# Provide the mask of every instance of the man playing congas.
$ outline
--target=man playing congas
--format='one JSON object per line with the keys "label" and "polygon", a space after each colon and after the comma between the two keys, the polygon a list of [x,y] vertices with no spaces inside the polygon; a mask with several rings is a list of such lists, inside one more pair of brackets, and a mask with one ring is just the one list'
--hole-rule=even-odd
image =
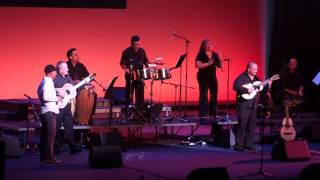
{"label": "man playing congas", "polygon": [[[87,84],[82,88],[80,88],[76,101],[74,113],[74,119],[76,123],[83,125],[88,124],[91,120],[92,116],[95,112],[97,95],[94,90],[94,86],[91,84]],[[85,65],[80,62],[79,63],[80,57],[78,51],[76,48],[72,48],[68,50],[66,54],[68,59],[67,63],[69,71],[69,74],[72,80],[76,83],[80,82],[83,79],[89,76],[89,73]]]}

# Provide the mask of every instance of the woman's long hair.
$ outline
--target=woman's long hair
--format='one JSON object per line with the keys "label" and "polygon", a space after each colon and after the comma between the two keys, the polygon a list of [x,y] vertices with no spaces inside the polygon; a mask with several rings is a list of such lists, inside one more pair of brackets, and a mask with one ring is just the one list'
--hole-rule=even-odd
{"label": "woman's long hair", "polygon": [[205,47],[207,43],[212,42],[208,39],[204,39],[201,43],[199,50],[199,53],[205,53]]}

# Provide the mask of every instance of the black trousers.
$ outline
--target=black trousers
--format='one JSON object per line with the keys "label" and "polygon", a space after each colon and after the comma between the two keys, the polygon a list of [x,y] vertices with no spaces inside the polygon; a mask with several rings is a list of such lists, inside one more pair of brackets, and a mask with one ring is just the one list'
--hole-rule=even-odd
{"label": "black trousers", "polygon": [[138,110],[142,109],[144,102],[144,82],[141,80],[133,80],[131,84],[130,75],[126,74],[125,76],[126,84],[126,97],[127,105],[132,104],[133,102],[133,94],[135,94],[135,98],[136,100],[135,105],[137,110]]}
{"label": "black trousers", "polygon": [[[199,86],[199,116],[207,116],[209,110],[209,115],[212,116],[216,116],[217,114],[217,101],[218,85],[216,77],[208,78],[209,77],[204,78],[201,76],[197,75],[197,78]],[[210,102],[208,105],[208,91],[209,89],[210,97]]]}
{"label": "black trousers", "polygon": [[41,127],[40,134],[40,160],[54,159],[54,146],[56,134],[56,114],[52,112],[48,112],[44,114],[43,114],[40,116],[42,125]]}
{"label": "black trousers", "polygon": [[64,129],[65,134],[70,148],[75,148],[76,146],[73,130],[73,118],[71,112],[71,106],[69,103],[65,108],[59,109],[60,113],[57,116],[57,122],[56,129],[57,133],[56,138],[56,144],[57,148],[61,147],[63,145],[63,141],[64,137],[61,130],[62,123],[63,123]]}
{"label": "black trousers", "polygon": [[256,122],[257,110],[252,108],[240,107],[239,106],[237,110],[238,116],[238,125],[234,126],[235,128],[235,134],[236,146],[241,147],[249,147],[253,145],[254,141],[254,131],[256,126]]}

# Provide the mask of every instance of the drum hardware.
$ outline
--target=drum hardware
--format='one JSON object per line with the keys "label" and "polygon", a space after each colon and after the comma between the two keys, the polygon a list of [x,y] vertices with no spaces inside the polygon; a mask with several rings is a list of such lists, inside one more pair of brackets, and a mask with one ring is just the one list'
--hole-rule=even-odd
{"label": "drum hardware", "polygon": [[119,118],[117,119],[120,119],[124,114],[125,121],[132,121],[136,119],[141,119],[144,121],[146,121],[141,111],[136,108],[132,103],[133,103],[133,93],[131,93],[132,91],[133,85],[133,81],[138,79],[143,80],[147,80],[151,78],[152,76],[151,70],[150,72],[148,68],[145,68],[141,71],[138,70],[134,71],[134,67],[135,63],[133,60],[134,59],[129,59],[129,63],[127,64],[129,67],[130,86],[129,87],[129,101],[125,108],[124,113],[122,112]]}
{"label": "drum hardware", "polygon": [[187,120],[182,118],[178,118],[177,113],[177,90],[179,86],[180,88],[180,85],[179,84],[171,83],[163,82],[165,81],[161,80],[161,84],[170,85],[170,86],[174,86],[175,89],[174,93],[175,91],[174,107],[173,116],[165,120],[167,121],[171,121],[178,120],[182,121],[187,122]]}

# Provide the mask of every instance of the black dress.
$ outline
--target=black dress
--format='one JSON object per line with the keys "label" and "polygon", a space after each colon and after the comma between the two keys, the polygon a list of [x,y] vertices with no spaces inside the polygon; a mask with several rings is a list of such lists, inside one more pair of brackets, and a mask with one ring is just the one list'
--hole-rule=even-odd
{"label": "black dress", "polygon": [[[217,102],[218,84],[216,74],[216,67],[221,68],[221,62],[220,58],[217,53],[213,52],[211,58],[208,57],[205,52],[199,52],[196,58],[196,61],[200,61],[203,63],[207,63],[211,59],[215,60],[213,64],[207,67],[199,69],[197,75],[197,79],[199,86],[199,115],[200,117],[207,116],[208,114],[208,109],[209,111],[209,115],[215,117],[217,113]],[[208,107],[208,105],[208,89],[210,93],[210,102]]]}

